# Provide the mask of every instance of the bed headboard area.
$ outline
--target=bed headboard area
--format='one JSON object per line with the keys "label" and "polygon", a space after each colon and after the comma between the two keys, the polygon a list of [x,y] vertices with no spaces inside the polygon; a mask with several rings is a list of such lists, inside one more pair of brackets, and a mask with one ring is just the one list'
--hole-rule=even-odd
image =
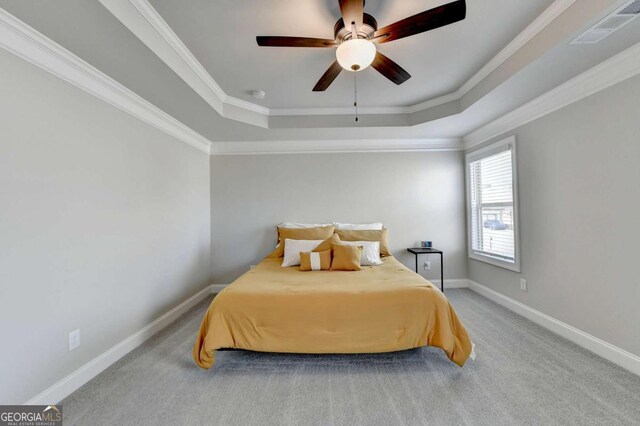
{"label": "bed headboard area", "polygon": [[[283,223],[304,224],[364,224],[379,223],[388,228],[390,251],[404,264],[413,268],[414,258],[405,251],[419,240],[431,240],[437,248],[444,250],[446,258],[446,278],[466,278],[464,182],[464,158],[461,151],[445,152],[320,154],[308,155],[295,154],[218,156],[211,156],[212,267],[214,283],[223,284],[231,282],[269,254],[274,248],[277,239],[276,226]],[[425,277],[439,279],[439,268],[423,273]]]}

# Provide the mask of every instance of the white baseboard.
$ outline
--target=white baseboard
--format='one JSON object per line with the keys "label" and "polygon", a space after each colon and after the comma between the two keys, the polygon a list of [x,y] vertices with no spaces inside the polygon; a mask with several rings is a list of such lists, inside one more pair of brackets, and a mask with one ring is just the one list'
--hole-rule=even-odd
{"label": "white baseboard", "polygon": [[640,357],[602,340],[530,307],[478,283],[471,280],[467,280],[470,289],[539,325],[596,354],[640,376]]}
{"label": "white baseboard", "polygon": [[214,294],[219,292],[229,285],[230,284],[213,284],[208,288],[210,288],[210,292]]}
{"label": "white baseboard", "polygon": [[[197,293],[140,330],[81,367],[25,403],[29,405],[44,405],[59,402],[102,372],[132,350],[139,346],[156,333],[166,327],[191,308],[210,294],[217,293],[229,284],[212,284]],[[636,374],[640,376],[640,357],[628,352],[532,308],[469,279],[445,279],[445,289],[460,288],[468,288],[545,328]],[[439,285],[439,280],[432,280],[432,284]]]}
{"label": "white baseboard", "polygon": [[212,293],[212,288],[216,285],[210,285],[203,289],[140,330],[114,346],[53,385],[25,403],[29,405],[41,405],[56,404],[88,382],[128,353],[143,343],[152,336],[173,322],[180,316]]}
{"label": "white baseboard", "polygon": [[[469,287],[467,279],[446,279],[445,277],[444,282],[444,289],[448,289],[467,288]],[[428,279],[430,282],[439,287],[440,287],[440,280],[436,280]]]}

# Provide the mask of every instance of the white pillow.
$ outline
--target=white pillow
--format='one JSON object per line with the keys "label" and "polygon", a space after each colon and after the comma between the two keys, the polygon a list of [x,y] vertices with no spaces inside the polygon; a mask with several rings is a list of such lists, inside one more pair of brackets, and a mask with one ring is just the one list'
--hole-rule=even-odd
{"label": "white pillow", "polygon": [[362,266],[373,266],[382,264],[380,256],[380,241],[341,241],[341,244],[345,245],[354,246],[362,246],[363,248],[360,262]]}
{"label": "white pillow", "polygon": [[382,230],[384,224],[380,223],[358,224],[342,223],[334,222],[336,229],[347,230]]}
{"label": "white pillow", "polygon": [[281,266],[284,267],[295,266],[300,265],[301,261],[300,256],[300,252],[310,252],[323,242],[325,240],[303,240],[285,239],[284,254],[283,261]]}
{"label": "white pillow", "polygon": [[284,222],[286,223],[282,223],[277,226],[278,228],[299,229],[304,228],[325,227],[333,225],[331,223],[319,224],[294,223],[290,222]]}

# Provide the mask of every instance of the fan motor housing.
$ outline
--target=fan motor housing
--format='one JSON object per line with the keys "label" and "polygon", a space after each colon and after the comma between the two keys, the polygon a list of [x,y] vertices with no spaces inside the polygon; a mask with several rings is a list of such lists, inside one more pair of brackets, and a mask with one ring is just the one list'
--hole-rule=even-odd
{"label": "fan motor housing", "polygon": [[[372,16],[364,12],[363,17],[363,24],[358,30],[358,37],[361,38],[368,39],[372,37],[374,33],[378,28],[376,19]],[[346,28],[344,22],[341,17],[334,26],[334,36],[335,40],[342,42],[351,39],[352,35],[351,28]]]}

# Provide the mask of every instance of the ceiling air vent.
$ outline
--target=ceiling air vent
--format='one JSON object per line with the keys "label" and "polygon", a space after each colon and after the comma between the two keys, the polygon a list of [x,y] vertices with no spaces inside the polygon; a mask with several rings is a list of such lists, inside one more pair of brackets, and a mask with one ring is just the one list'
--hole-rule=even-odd
{"label": "ceiling air vent", "polygon": [[625,15],[636,15],[640,14],[640,0],[634,0],[625,5],[619,13]]}
{"label": "ceiling air vent", "polygon": [[640,15],[640,0],[631,0],[601,20],[589,29],[573,40],[570,44],[594,44],[602,40]]}

